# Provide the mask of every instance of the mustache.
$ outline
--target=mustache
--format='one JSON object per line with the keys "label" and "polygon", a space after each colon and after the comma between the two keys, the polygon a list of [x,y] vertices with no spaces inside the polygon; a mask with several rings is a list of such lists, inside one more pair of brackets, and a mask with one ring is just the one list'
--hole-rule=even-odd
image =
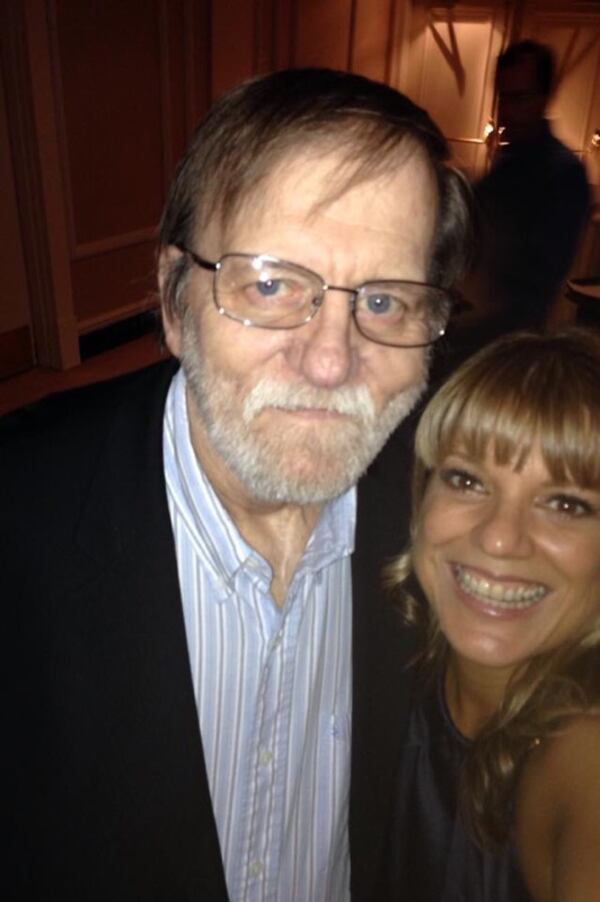
{"label": "mustache", "polygon": [[270,378],[263,378],[251,390],[244,401],[242,412],[243,420],[247,424],[264,409],[271,408],[286,410],[311,409],[326,411],[357,418],[368,423],[373,422],[376,416],[375,405],[369,390],[366,386],[345,386],[329,389],[303,384],[293,385]]}

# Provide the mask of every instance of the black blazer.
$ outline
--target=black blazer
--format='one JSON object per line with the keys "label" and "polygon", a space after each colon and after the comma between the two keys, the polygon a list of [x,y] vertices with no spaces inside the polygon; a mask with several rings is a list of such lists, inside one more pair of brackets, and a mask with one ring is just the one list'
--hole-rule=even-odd
{"label": "black blazer", "polygon": [[[165,397],[175,366],[168,362],[106,384],[68,393],[9,417],[0,428],[2,594],[10,616],[8,660],[16,724],[4,733],[15,756],[8,776],[15,803],[11,871],[16,875],[11,899],[118,900],[227,900],[225,881],[206,775],[188,659],[173,540],[167,505],[162,462],[162,422]],[[360,483],[356,551],[353,558],[354,678],[350,831],[353,899],[371,902],[392,794],[393,769],[405,728],[408,687],[403,669],[410,643],[379,586],[382,560],[400,548],[403,537],[407,456],[401,437],[391,441]]]}

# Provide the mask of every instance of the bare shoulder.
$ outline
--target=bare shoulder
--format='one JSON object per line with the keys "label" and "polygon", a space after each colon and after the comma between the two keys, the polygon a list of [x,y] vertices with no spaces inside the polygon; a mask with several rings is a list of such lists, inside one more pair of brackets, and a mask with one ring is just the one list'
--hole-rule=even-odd
{"label": "bare shoulder", "polygon": [[600,713],[570,717],[559,733],[533,750],[521,776],[516,796],[516,822],[517,844],[525,877],[536,900],[566,900],[574,902],[592,899],[600,884],[600,859],[597,839],[600,834]]}

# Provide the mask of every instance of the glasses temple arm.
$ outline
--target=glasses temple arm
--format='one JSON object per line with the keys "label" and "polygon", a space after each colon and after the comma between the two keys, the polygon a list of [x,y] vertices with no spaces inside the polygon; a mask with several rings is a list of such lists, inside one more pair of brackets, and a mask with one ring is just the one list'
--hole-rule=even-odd
{"label": "glasses temple arm", "polygon": [[189,255],[194,263],[204,269],[213,272],[217,271],[219,268],[219,264],[208,261],[198,255],[183,244],[178,243],[174,246],[184,254]]}

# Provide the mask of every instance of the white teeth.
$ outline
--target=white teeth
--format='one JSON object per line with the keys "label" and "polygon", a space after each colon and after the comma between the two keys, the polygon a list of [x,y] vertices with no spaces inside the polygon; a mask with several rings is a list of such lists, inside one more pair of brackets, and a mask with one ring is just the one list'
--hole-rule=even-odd
{"label": "white teeth", "polygon": [[457,579],[462,588],[470,594],[495,607],[517,609],[526,608],[538,602],[549,591],[546,586],[539,584],[507,588],[503,583],[483,578],[477,577],[459,565],[455,565],[453,569]]}

